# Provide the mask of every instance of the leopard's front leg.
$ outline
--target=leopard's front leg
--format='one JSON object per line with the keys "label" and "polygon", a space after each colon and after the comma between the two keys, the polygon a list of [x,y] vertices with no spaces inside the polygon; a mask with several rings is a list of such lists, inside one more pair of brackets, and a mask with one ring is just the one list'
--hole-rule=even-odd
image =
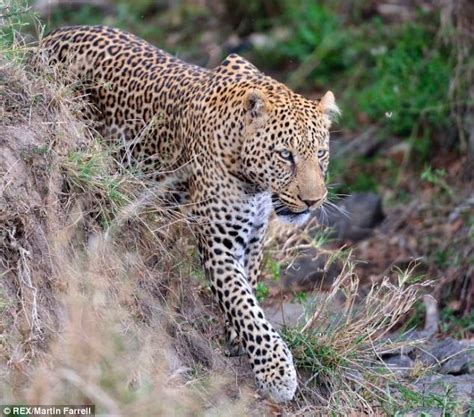
{"label": "leopard's front leg", "polygon": [[240,244],[230,235],[226,235],[224,226],[208,223],[202,226],[199,235],[201,257],[206,274],[210,280],[212,290],[227,320],[231,325],[249,357],[259,388],[276,401],[287,401],[293,398],[297,385],[296,374],[291,353],[285,343],[265,318],[262,310],[259,306],[247,276],[245,269],[237,255],[242,249],[235,246]]}
{"label": "leopard's front leg", "polygon": [[[246,276],[250,286],[255,295],[259,277],[261,270],[261,265],[263,257],[263,252],[264,240],[267,227],[266,222],[260,221],[252,225],[251,233],[245,249],[243,262]],[[239,356],[246,353],[244,352],[243,347],[233,326],[226,320],[226,338],[228,345],[228,349],[227,354],[230,356]]]}

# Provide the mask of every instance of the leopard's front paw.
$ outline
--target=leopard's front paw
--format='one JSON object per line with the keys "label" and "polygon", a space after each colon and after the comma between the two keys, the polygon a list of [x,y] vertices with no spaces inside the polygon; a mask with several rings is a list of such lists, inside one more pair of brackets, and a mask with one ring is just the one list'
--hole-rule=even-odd
{"label": "leopard's front paw", "polygon": [[268,396],[276,402],[285,402],[293,399],[297,386],[297,377],[292,355],[287,346],[279,336],[272,336],[273,341],[270,345],[270,348],[266,350],[265,345],[256,348],[252,357],[252,365],[254,369],[258,387],[263,394]]}

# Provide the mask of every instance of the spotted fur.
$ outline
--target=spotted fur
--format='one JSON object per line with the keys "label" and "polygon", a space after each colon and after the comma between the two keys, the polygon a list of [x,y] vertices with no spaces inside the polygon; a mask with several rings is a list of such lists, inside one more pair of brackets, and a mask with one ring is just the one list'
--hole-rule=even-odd
{"label": "spotted fur", "polygon": [[262,244],[272,209],[286,221],[302,223],[312,210],[321,206],[327,194],[324,178],[328,166],[330,114],[337,110],[331,91],[318,101],[307,100],[261,72],[246,60],[235,54],[230,55],[215,69],[206,69],[186,63],[132,35],[116,29],[98,26],[94,27],[66,27],[53,32],[41,42],[51,65],[61,65],[81,81],[95,108],[93,116],[102,123],[104,136],[122,140],[132,163],[138,163],[145,167],[157,181],[166,181],[192,216],[203,219],[196,227],[203,267],[212,285],[212,290],[236,339],[248,355],[259,388],[278,402],[293,399],[298,384],[291,353],[281,338],[266,319],[256,300],[254,292],[262,258]]}

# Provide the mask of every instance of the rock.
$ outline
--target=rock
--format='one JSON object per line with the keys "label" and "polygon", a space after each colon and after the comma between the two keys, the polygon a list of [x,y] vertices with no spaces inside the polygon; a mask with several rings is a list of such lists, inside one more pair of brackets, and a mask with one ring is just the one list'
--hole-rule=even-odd
{"label": "rock", "polygon": [[379,224],[385,217],[382,206],[382,201],[380,195],[373,193],[355,193],[350,196],[340,201],[337,205],[340,209],[328,209],[328,215],[327,224],[335,229],[335,238],[341,241],[359,241],[367,237],[371,234],[373,228]]}
{"label": "rock", "polygon": [[424,395],[435,395],[443,397],[448,397],[450,403],[456,402],[456,412],[449,415],[463,415],[467,410],[474,397],[474,375],[460,375],[456,376],[452,375],[438,375],[431,375],[421,378],[414,386],[415,391]]}
{"label": "rock", "polygon": [[[404,355],[408,355],[412,359],[417,358],[417,353],[418,355],[417,346],[425,350],[428,343],[428,339],[424,330],[411,330],[411,331],[401,334],[396,333],[390,334],[382,339],[389,344],[394,343],[399,345],[395,348],[390,349],[392,350],[385,350],[381,357],[384,361],[388,358],[395,356]],[[401,343],[399,342],[407,342],[405,343]]]}
{"label": "rock", "polygon": [[402,377],[407,377],[410,373],[414,366],[414,362],[409,356],[401,354],[403,355],[392,356],[384,360],[384,362],[397,376]]}
{"label": "rock", "polygon": [[[471,415],[469,412],[474,396],[474,376],[470,375],[448,375],[436,374],[427,376],[420,378],[411,388],[422,397],[418,399],[425,405],[409,410],[396,414],[405,417],[415,417],[456,416]],[[438,406],[442,408],[433,407],[432,405]]]}
{"label": "rock", "polygon": [[287,40],[291,36],[291,32],[288,28],[282,27],[277,27],[269,33],[258,33],[258,32],[250,34],[247,38],[247,40],[252,48],[259,50],[270,50],[275,48],[278,44]]}
{"label": "rock", "polygon": [[470,352],[460,352],[456,354],[441,365],[440,372],[445,374],[460,375],[473,372],[474,355],[472,349]]}
{"label": "rock", "polygon": [[279,329],[284,326],[293,327],[304,324],[304,309],[302,304],[296,303],[283,303],[282,305],[278,305],[265,308],[265,312],[266,318],[275,328]]}
{"label": "rock", "polygon": [[[265,316],[270,323],[277,328],[281,328],[285,325],[291,327],[302,327],[306,322],[322,303],[326,302],[326,294],[314,292],[303,304],[290,302],[285,302],[281,304],[264,307]],[[327,313],[326,322],[329,326],[332,325],[340,324],[345,300],[336,295],[324,308],[325,312]]]}
{"label": "rock", "polygon": [[474,355],[474,344],[467,341],[459,341],[451,338],[448,338],[443,340],[433,342],[431,346],[427,346],[416,350],[417,359],[427,365],[436,366],[438,371],[444,374],[458,375],[468,373],[473,371]]}
{"label": "rock", "polygon": [[339,262],[333,262],[329,265],[326,265],[328,260],[327,257],[318,252],[315,248],[310,248],[301,255],[296,258],[288,267],[282,269],[281,276],[282,281],[285,287],[297,290],[311,291],[315,289],[328,289],[343,269]]}
{"label": "rock", "polygon": [[400,416],[407,417],[443,417],[444,414],[442,409],[430,407],[419,407],[404,413],[400,414]]}
{"label": "rock", "polygon": [[[412,329],[407,332],[390,334],[387,338],[387,341],[406,341],[404,342],[414,341],[420,344],[424,342],[425,346],[437,332],[439,325],[439,314],[437,301],[430,295],[426,294],[423,297],[423,302],[425,306],[425,325],[423,330]],[[384,357],[394,356],[402,354],[410,355],[415,358],[415,355],[411,353],[415,352],[416,345],[407,343],[407,344],[400,347],[389,352],[384,353]]]}
{"label": "rock", "polygon": [[[370,8],[374,8],[371,11],[373,15],[377,15],[381,17],[382,21],[391,23],[392,24],[399,24],[403,22],[412,21],[418,16],[419,10],[423,10],[424,13],[432,13],[436,4],[430,1],[418,0],[412,0],[408,1],[402,0],[384,0],[386,1],[369,2],[364,12],[369,13]],[[451,2],[447,4],[451,7]]]}

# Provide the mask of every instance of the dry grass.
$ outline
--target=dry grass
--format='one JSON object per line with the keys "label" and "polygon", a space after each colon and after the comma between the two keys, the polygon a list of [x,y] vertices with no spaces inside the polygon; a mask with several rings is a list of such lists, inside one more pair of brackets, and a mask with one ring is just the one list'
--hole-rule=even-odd
{"label": "dry grass", "polygon": [[431,285],[429,281],[419,281],[415,275],[416,261],[405,271],[394,268],[389,276],[382,277],[367,290],[359,288],[360,279],[355,272],[355,261],[350,251],[327,249],[328,233],[323,229],[314,236],[314,223],[297,232],[290,227],[278,224],[273,225],[267,244],[272,250],[273,257],[283,264],[291,265],[298,254],[313,248],[325,259],[322,282],[334,263],[339,264],[340,272],[327,289],[319,291],[318,296],[306,301],[304,323],[296,328],[285,328],[282,335],[292,350],[296,364],[299,370],[300,388],[293,410],[296,416],[314,413],[341,415],[383,415],[402,408],[403,402],[398,393],[400,387],[409,386],[409,381],[402,378],[385,365],[381,359],[383,355],[419,344],[418,340],[409,341],[393,338],[393,332],[413,307],[423,289]]}

